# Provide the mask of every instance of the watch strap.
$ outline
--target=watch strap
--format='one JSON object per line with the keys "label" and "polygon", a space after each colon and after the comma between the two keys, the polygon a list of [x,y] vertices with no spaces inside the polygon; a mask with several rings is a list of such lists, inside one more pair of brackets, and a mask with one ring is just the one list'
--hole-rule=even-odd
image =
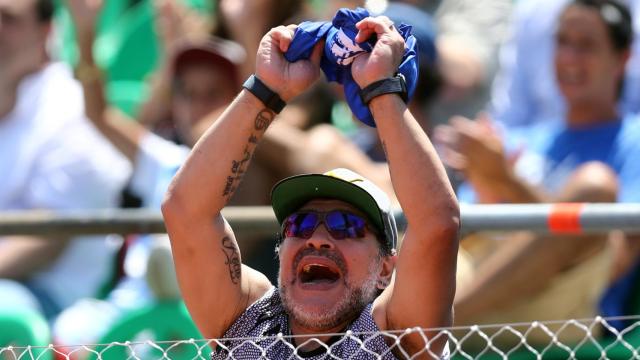
{"label": "watch strap", "polygon": [[277,93],[273,91],[266,85],[255,75],[251,75],[245,82],[242,86],[258,98],[266,107],[270,109],[276,113],[280,113],[286,104],[280,97]]}
{"label": "watch strap", "polygon": [[368,85],[364,88],[360,90],[360,96],[363,103],[368,105],[371,100],[376,97],[384,94],[397,93],[406,104],[408,100],[408,94],[405,77],[399,73],[392,77],[376,81]]}

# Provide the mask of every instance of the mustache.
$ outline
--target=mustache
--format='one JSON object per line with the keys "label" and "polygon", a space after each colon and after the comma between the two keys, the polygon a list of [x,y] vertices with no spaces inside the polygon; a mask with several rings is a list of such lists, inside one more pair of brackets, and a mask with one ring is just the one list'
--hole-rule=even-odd
{"label": "mustache", "polygon": [[346,277],[347,270],[345,261],[341,255],[335,251],[330,250],[322,248],[323,249],[318,249],[311,247],[305,247],[296,254],[294,258],[293,265],[293,273],[296,273],[299,264],[304,257],[313,255],[314,256],[325,257],[333,261],[337,265],[341,272]]}

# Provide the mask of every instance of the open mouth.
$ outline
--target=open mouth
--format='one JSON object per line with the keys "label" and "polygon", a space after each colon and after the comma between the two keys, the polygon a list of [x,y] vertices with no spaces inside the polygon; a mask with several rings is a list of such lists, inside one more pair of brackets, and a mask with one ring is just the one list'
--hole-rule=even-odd
{"label": "open mouth", "polygon": [[340,274],[337,270],[325,265],[315,263],[311,263],[303,266],[299,273],[299,278],[302,284],[330,284],[334,283],[339,280]]}

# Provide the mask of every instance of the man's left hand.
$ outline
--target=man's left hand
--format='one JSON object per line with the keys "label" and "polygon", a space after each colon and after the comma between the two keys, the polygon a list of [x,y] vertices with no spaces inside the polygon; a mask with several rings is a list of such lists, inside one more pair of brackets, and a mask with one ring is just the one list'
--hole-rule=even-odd
{"label": "man's left hand", "polygon": [[391,20],[385,16],[379,16],[377,17],[368,17],[357,23],[356,27],[359,31],[355,39],[358,43],[365,41],[375,34],[378,37],[371,53],[365,53],[355,58],[352,64],[352,76],[361,89],[376,81],[395,76],[402,59],[405,47],[405,43],[401,34],[399,33]]}

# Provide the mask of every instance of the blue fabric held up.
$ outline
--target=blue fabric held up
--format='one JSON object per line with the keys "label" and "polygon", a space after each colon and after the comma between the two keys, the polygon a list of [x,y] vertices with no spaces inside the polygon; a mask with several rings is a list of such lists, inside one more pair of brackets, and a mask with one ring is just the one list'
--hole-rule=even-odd
{"label": "blue fabric held up", "polygon": [[[357,22],[369,16],[368,11],[360,7],[354,10],[343,8],[337,12],[332,22],[303,22],[297,28],[289,48],[284,57],[290,62],[309,58],[315,45],[324,38],[326,40],[320,66],[328,81],[333,81],[343,85],[345,98],[351,110],[358,119],[369,126],[375,127],[374,119],[368,108],[362,101],[359,95],[359,87],[351,75],[351,63],[355,57],[365,52],[371,52],[376,41],[375,37],[363,43],[355,43],[354,39],[358,32],[355,26]],[[418,76],[418,60],[416,39],[411,33],[412,26],[401,24],[396,27],[405,40],[405,49],[402,60],[398,70],[405,78],[407,84],[409,99],[414,95]]]}

